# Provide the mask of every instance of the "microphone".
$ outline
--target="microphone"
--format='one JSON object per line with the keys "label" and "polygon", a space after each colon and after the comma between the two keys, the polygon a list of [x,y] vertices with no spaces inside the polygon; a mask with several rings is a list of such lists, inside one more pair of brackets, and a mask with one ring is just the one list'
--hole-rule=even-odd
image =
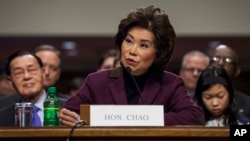
{"label": "microphone", "polygon": [[142,93],[136,81],[135,80],[134,76],[131,74],[131,70],[132,71],[130,67],[126,66],[128,67],[125,67],[125,69],[129,74],[133,81],[139,94],[139,98],[144,105],[143,97],[142,99],[141,93]]}

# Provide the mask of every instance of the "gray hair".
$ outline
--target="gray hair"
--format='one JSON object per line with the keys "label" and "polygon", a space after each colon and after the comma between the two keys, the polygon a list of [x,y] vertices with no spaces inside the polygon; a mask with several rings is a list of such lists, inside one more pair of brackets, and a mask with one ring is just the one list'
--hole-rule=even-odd
{"label": "gray hair", "polygon": [[41,45],[36,48],[35,47],[34,54],[35,54],[40,51],[48,50],[53,51],[57,54],[60,59],[61,54],[59,50],[53,46],[52,45],[44,44],[42,45]]}
{"label": "gray hair", "polygon": [[209,64],[210,58],[209,60],[209,56],[202,52],[198,50],[192,50],[194,51],[190,51],[185,54],[182,59],[181,68],[185,67],[187,58],[191,56],[197,56],[205,58],[207,60],[207,64]]}

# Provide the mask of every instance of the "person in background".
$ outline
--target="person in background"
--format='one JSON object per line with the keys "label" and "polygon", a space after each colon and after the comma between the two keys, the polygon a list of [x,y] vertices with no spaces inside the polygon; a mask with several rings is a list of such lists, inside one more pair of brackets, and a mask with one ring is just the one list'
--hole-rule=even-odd
{"label": "person in background", "polygon": [[[219,44],[210,54],[210,66],[220,66],[224,68],[227,72],[232,82],[235,79],[240,75],[241,70],[239,66],[239,63],[238,56],[234,50],[230,47],[224,44]],[[250,118],[250,96],[243,92],[239,90],[235,89],[235,97],[236,105],[238,106],[239,110],[239,112]]]}
{"label": "person in background", "polygon": [[202,52],[197,50],[192,50],[194,51],[190,51],[185,54],[182,59],[181,68],[179,72],[180,77],[183,79],[185,87],[189,96],[193,99],[194,93],[196,86],[197,81],[202,71],[206,69],[208,67],[209,63],[209,56]]}
{"label": "person in background", "polygon": [[[73,126],[80,121],[79,120],[80,104],[135,104],[142,105],[146,104],[155,105],[164,105],[164,117],[165,125],[198,125],[204,122],[202,110],[194,103],[186,93],[182,79],[173,73],[166,71],[166,67],[170,59],[171,59],[174,48],[176,36],[174,29],[169,20],[168,16],[164,11],[157,7],[151,6],[143,8],[139,8],[129,13],[127,17],[121,20],[115,38],[115,43],[119,50],[121,57],[121,66],[117,68],[105,71],[95,72],[87,75],[84,85],[79,89],[75,95],[71,97],[59,111],[58,116],[62,125]],[[134,78],[140,90],[138,90],[132,78]]]}
{"label": "person in background", "polygon": [[5,72],[17,92],[17,94],[12,95],[4,97],[0,99],[0,126],[15,126],[15,103],[20,102],[30,102],[34,105],[39,108],[38,114],[40,119],[40,125],[35,125],[38,126],[42,126],[43,124],[43,103],[46,97],[46,92],[43,88],[43,66],[42,62],[40,58],[28,52],[23,51],[19,51],[10,55],[7,59],[5,66]]}
{"label": "person in background", "polygon": [[[56,82],[59,80],[61,72],[61,67],[60,69],[61,63],[61,57],[60,59],[61,54],[60,51],[53,46],[44,44],[45,45],[41,45],[36,48],[35,47],[34,54],[37,55],[42,60],[43,64],[44,73],[43,84],[45,89],[46,89],[51,86],[55,86]],[[67,101],[68,97],[67,95],[59,92],[57,92],[58,99],[61,101],[60,105],[62,105]]]}
{"label": "person in background", "polygon": [[115,59],[118,54],[118,50],[114,49],[111,49],[106,52],[105,53],[100,59],[98,63],[98,67],[97,71],[101,71],[109,69],[113,69],[114,67],[114,63]]}
{"label": "person in background", "polygon": [[0,74],[0,97],[4,96],[13,95],[11,94],[16,94],[16,92],[14,88],[11,84],[9,80],[8,79],[7,75],[5,74],[3,65],[1,63]]}
{"label": "person in background", "polygon": [[120,53],[119,52],[115,58],[114,62],[113,67],[116,68],[120,67],[121,65]]}
{"label": "person in background", "polygon": [[75,77],[69,82],[68,87],[68,91],[69,97],[73,96],[77,91],[84,83],[84,80],[85,78],[78,76],[79,77]]}
{"label": "person in background", "polygon": [[237,109],[234,102],[234,89],[231,80],[226,72],[223,67],[217,66],[211,66],[202,73],[199,78],[197,84],[194,97],[200,107],[203,109],[205,117],[205,122],[206,122],[205,126],[224,126],[235,125],[250,124],[250,119],[249,119],[242,115],[238,113]]}

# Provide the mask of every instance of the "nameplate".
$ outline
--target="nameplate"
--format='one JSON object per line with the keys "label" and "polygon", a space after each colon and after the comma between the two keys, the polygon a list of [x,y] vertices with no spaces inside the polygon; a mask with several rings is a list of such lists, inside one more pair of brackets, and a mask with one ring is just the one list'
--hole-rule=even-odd
{"label": "nameplate", "polygon": [[90,105],[90,126],[164,126],[164,109],[162,105]]}

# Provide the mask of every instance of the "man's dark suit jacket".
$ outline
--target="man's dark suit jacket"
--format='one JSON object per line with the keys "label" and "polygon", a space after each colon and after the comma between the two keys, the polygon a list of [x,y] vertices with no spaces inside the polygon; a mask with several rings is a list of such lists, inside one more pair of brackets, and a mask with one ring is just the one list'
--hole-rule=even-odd
{"label": "man's dark suit jacket", "polygon": [[238,90],[236,90],[235,93],[235,99],[237,107],[238,109],[239,107],[239,112],[244,115],[248,118],[250,119],[250,96]]}
{"label": "man's dark suit jacket", "polygon": [[[0,99],[0,126],[15,126],[15,103],[20,102],[22,102],[23,101],[21,96],[19,94],[15,94],[13,95],[2,97]],[[66,101],[61,101],[61,99],[59,99],[60,104],[61,103]]]}
{"label": "man's dark suit jacket", "polygon": [[[187,125],[202,124],[203,120],[203,113],[201,109],[193,102],[187,94],[185,90],[183,81],[180,77],[170,72],[165,71],[161,83],[151,78],[146,81],[144,88],[141,94],[143,101],[139,101],[138,105],[139,104],[164,105],[164,113],[165,125]],[[116,69],[98,72],[93,73],[88,75],[85,80],[85,84],[79,89],[77,93],[68,100],[63,107],[76,112],[79,114],[80,104],[119,104],[121,105],[128,104],[126,94],[122,69],[121,67]]]}
{"label": "man's dark suit jacket", "polygon": [[15,126],[15,103],[23,101],[22,100],[22,99],[20,95],[19,94],[15,94],[13,95],[8,96],[4,97],[1,97],[0,102],[0,126]]}

